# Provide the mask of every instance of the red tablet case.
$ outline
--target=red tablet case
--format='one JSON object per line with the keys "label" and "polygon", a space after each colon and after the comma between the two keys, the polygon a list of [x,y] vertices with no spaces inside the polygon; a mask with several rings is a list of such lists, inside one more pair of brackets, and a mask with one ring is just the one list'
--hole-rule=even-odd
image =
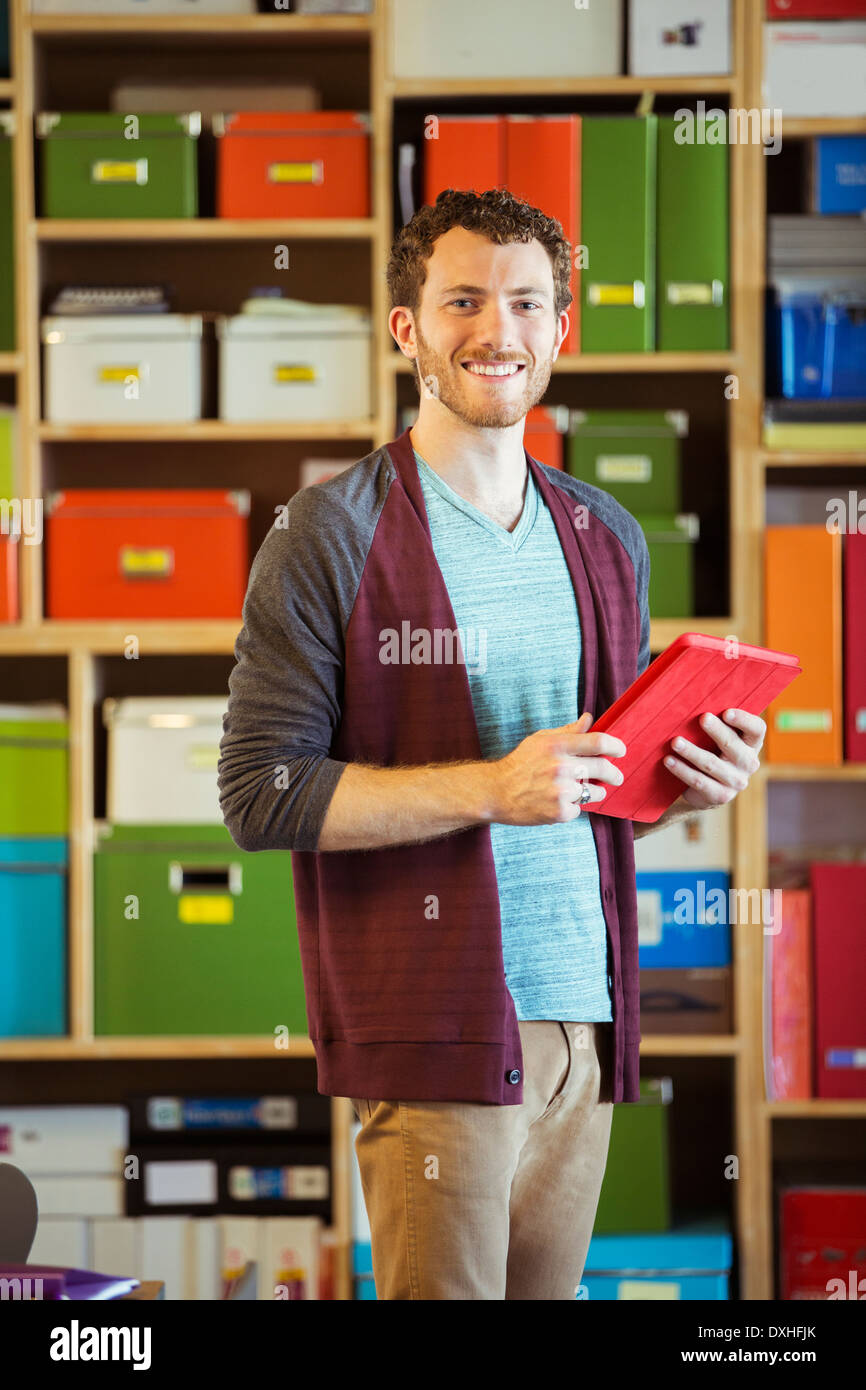
{"label": "red tablet case", "polygon": [[730,707],[758,714],[802,671],[796,656],[727,639],[686,632],[678,636],[592,726],[588,732],[610,732],[626,743],[626,755],[611,760],[624,772],[624,783],[617,788],[605,784],[606,796],[601,802],[588,803],[585,810],[643,822],[655,822],[687,788],[685,782],[664,766],[663,758],[672,751],[671,740],[680,735],[697,746],[719,754],[719,746],[697,721],[707,712],[720,716]]}

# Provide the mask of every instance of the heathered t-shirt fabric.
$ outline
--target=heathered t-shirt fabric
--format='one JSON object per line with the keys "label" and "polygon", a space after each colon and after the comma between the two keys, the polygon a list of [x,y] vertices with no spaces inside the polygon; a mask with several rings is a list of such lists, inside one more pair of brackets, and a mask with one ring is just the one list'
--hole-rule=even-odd
{"label": "heathered t-shirt fabric", "polygon": [[[414,450],[429,520],[434,553],[446,583],[462,645],[483,758],[502,758],[530,733],[576,721],[581,635],[573,587],[553,520],[528,473],[523,513],[511,533],[453,490]],[[582,814],[571,822],[537,826],[491,825],[490,830],[499,896],[506,981],[520,1020],[547,1019],[608,1021],[613,1019],[608,980],[606,929],[600,893],[598,859],[588,815]]]}

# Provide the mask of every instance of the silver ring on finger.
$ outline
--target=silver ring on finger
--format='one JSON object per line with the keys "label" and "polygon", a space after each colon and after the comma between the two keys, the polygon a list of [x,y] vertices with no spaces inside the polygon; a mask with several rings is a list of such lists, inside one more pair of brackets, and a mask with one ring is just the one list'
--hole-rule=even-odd
{"label": "silver ring on finger", "polygon": [[577,804],[583,805],[587,804],[592,798],[591,790],[588,784],[584,783],[581,783],[581,793]]}

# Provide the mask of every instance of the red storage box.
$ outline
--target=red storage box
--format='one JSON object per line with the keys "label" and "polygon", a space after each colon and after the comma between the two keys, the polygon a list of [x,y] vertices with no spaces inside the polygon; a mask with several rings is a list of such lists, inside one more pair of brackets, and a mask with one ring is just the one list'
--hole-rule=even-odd
{"label": "red storage box", "polygon": [[866,1295],[866,1188],[860,1187],[789,1188],[781,1193],[780,1210],[781,1300],[862,1300]]}
{"label": "red storage box", "polygon": [[567,406],[544,406],[540,405],[530,409],[525,418],[524,437],[524,446],[530,456],[542,463],[561,470],[563,466],[563,437],[568,429],[569,414]]}
{"label": "red storage box", "polygon": [[121,618],[239,618],[248,578],[248,534],[249,492],[211,489],[75,489],[51,494],[47,500],[47,617],[56,619]]}
{"label": "red storage box", "polygon": [[811,862],[810,871],[813,912],[816,1094],[820,1098],[866,1099],[866,863]]}
{"label": "red storage box", "polygon": [[244,112],[213,117],[213,128],[217,138],[216,214],[223,218],[349,218],[370,216],[370,153],[369,118],[366,113],[346,111]]}
{"label": "red storage box", "polygon": [[0,622],[15,622],[19,620],[18,579],[18,548],[19,538],[14,532],[9,534],[0,534]]}

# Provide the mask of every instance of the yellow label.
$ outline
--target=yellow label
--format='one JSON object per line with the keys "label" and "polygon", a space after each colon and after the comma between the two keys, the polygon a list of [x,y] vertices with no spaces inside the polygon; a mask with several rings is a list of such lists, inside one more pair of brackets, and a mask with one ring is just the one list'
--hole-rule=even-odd
{"label": "yellow label", "polygon": [[631,482],[640,483],[650,481],[652,474],[652,463],[650,457],[645,455],[597,455],[596,460],[596,475],[599,480],[605,482]]}
{"label": "yellow label", "polygon": [[135,365],[127,366],[104,366],[99,369],[99,380],[107,382],[125,382],[129,377],[140,380],[140,367]]}
{"label": "yellow label", "polygon": [[147,163],[146,159],[131,161],[114,161],[108,160],[96,161],[92,168],[92,179],[96,182],[122,182],[141,183],[146,181],[146,173]]}
{"label": "yellow label", "polygon": [[230,895],[181,895],[178,900],[178,919],[185,924],[231,924],[234,918],[234,902]]}
{"label": "yellow label", "polygon": [[665,1282],[645,1280],[624,1280],[619,1282],[617,1296],[619,1300],[679,1300],[681,1296],[680,1284],[673,1282]]}
{"label": "yellow label", "polygon": [[127,576],[146,575],[165,575],[172,573],[173,563],[173,553],[171,549],[159,548],[147,549],[127,546],[121,548],[120,563],[121,572]]}
{"label": "yellow label", "polygon": [[669,303],[675,305],[706,305],[714,303],[713,288],[710,283],[697,283],[682,282],[667,284],[667,298]]}
{"label": "yellow label", "polygon": [[636,299],[634,282],[626,284],[594,284],[589,286],[589,300],[592,305],[603,306],[635,306]]}
{"label": "yellow label", "polygon": [[268,165],[268,181],[273,183],[312,184],[322,182],[322,161],[279,162]]}
{"label": "yellow label", "polygon": [[278,383],[301,381],[316,381],[316,370],[314,366],[307,364],[276,364],[274,368],[274,381]]}

